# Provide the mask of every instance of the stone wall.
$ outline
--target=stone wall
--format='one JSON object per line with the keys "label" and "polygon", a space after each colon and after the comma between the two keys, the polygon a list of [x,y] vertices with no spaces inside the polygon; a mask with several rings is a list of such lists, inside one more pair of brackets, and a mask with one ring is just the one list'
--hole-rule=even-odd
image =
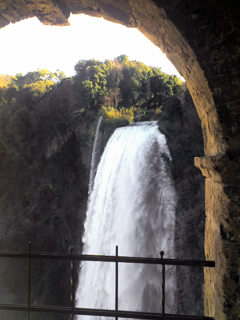
{"label": "stone wall", "polygon": [[239,64],[240,46],[240,11],[239,4],[232,0],[213,0],[209,1],[189,0],[118,0],[37,0],[33,1],[21,0],[2,0],[0,4],[0,28],[11,22],[16,22],[25,18],[37,16],[42,23],[56,25],[68,25],[67,19],[70,13],[83,13],[123,24],[129,27],[136,27],[143,33],[165,53],[185,79],[195,104],[202,123],[206,158],[195,159],[195,164],[201,169],[206,179],[206,226],[205,249],[207,259],[217,261],[215,270],[205,270],[205,313],[218,319],[237,319],[240,312],[239,291],[239,208],[239,154],[240,136],[239,131],[240,121],[240,68]]}

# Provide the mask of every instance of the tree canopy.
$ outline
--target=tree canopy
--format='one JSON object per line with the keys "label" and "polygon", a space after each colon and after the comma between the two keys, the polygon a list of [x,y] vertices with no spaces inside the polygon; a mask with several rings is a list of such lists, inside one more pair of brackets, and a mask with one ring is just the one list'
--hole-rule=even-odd
{"label": "tree canopy", "polygon": [[[181,81],[175,76],[167,75],[157,68],[147,66],[140,61],[130,61],[126,55],[122,55],[113,60],[107,60],[103,62],[95,60],[80,60],[75,66],[76,75],[68,79],[62,71],[52,72],[46,69],[40,69],[23,75],[19,73],[15,76],[0,76],[0,152],[3,158],[14,154],[30,161],[38,145],[42,144],[46,146],[53,137],[67,135],[74,131],[76,126],[85,121],[87,113],[96,119],[102,113],[106,121],[125,121],[132,122],[135,118],[135,114],[143,110],[143,114],[152,110],[160,110],[169,99],[182,90]],[[7,163],[2,164],[4,167]]]}
{"label": "tree canopy", "polygon": [[119,108],[131,108],[135,107],[150,108],[154,108],[162,106],[165,101],[181,90],[181,81],[175,76],[167,75],[157,68],[150,67],[138,61],[130,61],[126,55],[121,55],[115,59],[102,62],[95,60],[82,60],[77,63],[75,67],[76,74],[75,78],[76,88],[82,101],[84,107],[99,109],[101,106]]}

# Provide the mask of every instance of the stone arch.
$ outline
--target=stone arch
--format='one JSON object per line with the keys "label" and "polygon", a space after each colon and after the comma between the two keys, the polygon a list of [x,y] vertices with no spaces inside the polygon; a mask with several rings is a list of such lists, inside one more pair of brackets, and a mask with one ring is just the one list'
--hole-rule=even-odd
{"label": "stone arch", "polygon": [[0,6],[0,27],[25,18],[36,16],[45,24],[60,25],[67,25],[70,12],[75,13],[84,13],[92,16],[99,17],[131,27],[136,27],[164,52],[185,79],[201,120],[204,137],[205,151],[205,158],[195,158],[195,165],[199,167],[206,178],[206,212],[205,251],[207,259],[216,261],[216,270],[205,270],[205,314],[220,319],[237,319],[239,311],[239,285],[238,270],[240,257],[238,252],[239,244],[239,186],[239,161],[240,91],[240,68],[238,63],[240,52],[240,29],[239,25],[240,17],[240,9],[230,0],[193,1],[187,0],[121,0],[117,1],[109,0],[41,0],[34,1],[12,0],[2,0]]}

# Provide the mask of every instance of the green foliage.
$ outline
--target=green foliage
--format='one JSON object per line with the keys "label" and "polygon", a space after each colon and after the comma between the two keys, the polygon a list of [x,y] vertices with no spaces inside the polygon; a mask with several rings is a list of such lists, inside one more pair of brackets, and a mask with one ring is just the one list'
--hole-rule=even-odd
{"label": "green foliage", "polygon": [[175,76],[167,76],[160,71],[159,69],[155,68],[153,68],[153,72],[151,77],[150,80],[151,94],[152,92],[151,98],[149,102],[148,107],[155,108],[159,106],[162,106],[164,102],[175,94],[181,91],[181,83],[179,79]]}
{"label": "green foliage", "polygon": [[142,63],[137,61],[130,61],[127,56],[122,55],[113,61],[107,60],[104,63],[96,60],[82,60],[77,63],[75,67],[76,75],[74,79],[75,87],[78,92],[83,107],[98,110],[103,106],[107,106],[130,108],[134,107],[139,108],[148,108],[153,109],[161,107],[165,101],[181,90],[181,81],[175,76],[170,76],[164,73],[159,69],[149,67]]}
{"label": "green foliage", "polygon": [[[80,109],[80,105],[75,97],[71,80],[66,79],[55,84],[51,90],[36,98],[31,90],[23,87],[17,91],[11,89],[16,101],[11,100],[10,90],[8,91],[10,103],[2,105],[0,109],[0,169],[1,173],[0,196],[0,250],[26,250],[27,243],[31,240],[35,251],[66,252],[70,245],[74,245],[76,252],[81,252],[81,234],[86,211],[88,182],[87,171],[83,163],[81,154],[83,149],[90,154],[90,147],[82,139],[83,134],[89,135],[90,126],[94,121],[94,117],[86,114],[76,119],[74,115],[76,111]],[[69,275],[66,270],[66,265],[62,261],[52,269],[38,262],[34,265],[34,275],[42,278],[40,282],[36,280],[32,295],[33,299],[45,304],[61,305],[70,302],[70,290],[60,290],[69,284]],[[15,273],[21,280],[25,271],[20,267],[7,262],[4,270],[7,270],[5,276],[0,279],[1,288],[8,287],[11,292],[18,292],[17,287],[25,287],[21,283],[8,281]]]}
{"label": "green foliage", "polygon": [[51,90],[51,88],[54,84],[54,82],[50,80],[44,80],[46,81],[39,80],[41,81],[36,81],[33,83],[24,85],[23,88],[24,89],[28,89],[28,88],[32,91],[34,96],[41,96],[50,90]]}
{"label": "green foliage", "polygon": [[37,69],[39,70],[32,72],[28,72],[25,76],[20,73],[13,77],[12,77],[11,81],[9,85],[9,90],[13,88],[12,93],[15,89],[15,96],[17,96],[16,92],[18,92],[25,89],[31,91],[35,97],[40,97],[42,96],[52,88],[56,83],[65,78],[65,74],[62,71],[58,70],[54,73],[46,69]]}
{"label": "green foliage", "polygon": [[79,98],[82,102],[85,108],[99,108],[103,102],[105,95],[107,95],[107,90],[106,85],[107,83],[105,69],[105,65],[99,61],[93,60],[87,60],[89,61],[82,60],[75,66],[75,70],[77,74],[75,81],[76,89],[79,94]]}
{"label": "green foliage", "polygon": [[118,61],[122,64],[128,62],[129,60],[128,56],[123,54],[124,55],[121,55],[115,59]]}
{"label": "green foliage", "polygon": [[10,120],[9,126],[11,127],[11,131],[13,135],[17,148],[22,150],[24,153],[24,155],[28,153],[27,152],[25,153],[27,149],[29,141],[29,134],[31,131],[31,120],[30,115],[28,110],[24,105],[24,107],[17,109],[12,116]]}
{"label": "green foliage", "polygon": [[3,88],[7,88],[11,82],[12,76],[8,75],[0,75],[0,89]]}
{"label": "green foliage", "polygon": [[133,121],[134,115],[133,108],[120,108],[119,110],[113,107],[102,107],[101,112],[105,120],[108,121],[115,122],[121,120],[127,120],[127,123],[132,123]]}

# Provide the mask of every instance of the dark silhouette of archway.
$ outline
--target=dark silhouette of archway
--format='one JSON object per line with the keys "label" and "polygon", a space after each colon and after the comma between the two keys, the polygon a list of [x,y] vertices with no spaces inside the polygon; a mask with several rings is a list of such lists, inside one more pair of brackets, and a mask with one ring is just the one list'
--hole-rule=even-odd
{"label": "dark silhouette of archway", "polygon": [[11,22],[15,22],[25,18],[36,16],[45,24],[60,25],[68,24],[67,19],[70,13],[83,13],[123,24],[129,27],[136,27],[163,51],[185,79],[201,120],[205,147],[205,158],[195,158],[195,165],[201,169],[203,174],[206,178],[206,214],[205,251],[207,259],[217,261],[215,270],[205,270],[205,314],[220,319],[237,319],[239,312],[239,278],[238,271],[240,258],[239,253],[239,232],[240,176],[239,172],[240,164],[239,150],[240,102],[240,68],[239,64],[240,48],[240,7],[231,0],[205,0],[201,1],[193,0],[121,0],[117,1],[109,0],[48,0],[26,1],[18,0],[14,1],[2,0],[0,6],[0,28]]}

